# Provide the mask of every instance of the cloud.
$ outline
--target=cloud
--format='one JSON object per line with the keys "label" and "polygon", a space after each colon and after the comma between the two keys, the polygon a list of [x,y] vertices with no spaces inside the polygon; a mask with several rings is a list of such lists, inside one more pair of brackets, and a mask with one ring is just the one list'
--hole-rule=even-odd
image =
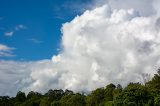
{"label": "cloud", "polygon": [[[159,21],[160,19],[158,14],[159,8],[150,4],[154,4],[155,0],[149,0],[147,3],[146,0],[137,0],[133,1],[125,0],[125,2],[120,0],[107,1],[103,1],[103,5],[101,5],[92,10],[87,10],[81,15],[76,17],[70,22],[66,22],[61,29],[62,33],[62,39],[61,43],[62,49],[60,53],[56,56],[53,56],[51,60],[42,60],[30,62],[6,61],[0,61],[1,82],[0,89],[0,94],[9,94],[15,95],[18,89],[27,92],[31,90],[42,92],[46,92],[50,88],[54,89],[57,88],[67,89],[71,89],[75,91],[89,91],[94,89],[98,87],[104,86],[112,82],[116,84],[120,83],[124,86],[131,81],[136,82],[138,81],[143,83],[143,78],[145,74],[150,74],[152,77],[156,70],[160,65],[160,38]],[[151,10],[149,12],[148,10],[149,6]]]}
{"label": "cloud", "polygon": [[152,5],[155,4],[153,3],[158,1],[156,0],[133,0],[135,1],[129,0],[94,0],[95,7],[96,6],[101,6],[105,4],[108,4],[111,9],[111,10],[118,9],[118,10],[121,9],[129,9],[133,8],[138,11],[139,11],[140,15],[143,16],[150,16],[151,14],[155,14],[157,10],[153,9],[156,7]]}
{"label": "cloud", "polygon": [[67,81],[65,88],[69,88],[75,90],[81,91],[82,90],[89,90],[93,89],[97,87],[104,86],[110,82],[117,83],[124,85],[131,81],[136,82],[143,82],[142,77],[144,73],[153,75],[155,72],[154,70],[159,67],[159,59],[160,57],[159,52],[160,48],[158,40],[160,36],[159,30],[156,29],[156,19],[153,15],[144,17],[138,10],[133,9],[111,9],[111,6],[107,5],[104,5],[91,11],[87,11],[80,16],[78,16],[70,22],[63,25],[62,32],[63,33],[62,42],[63,51],[56,57],[52,57],[54,62],[61,65],[60,67],[65,66],[65,70],[68,70],[69,75],[66,75],[70,78],[65,80],[65,82]]}
{"label": "cloud", "polygon": [[[46,71],[49,67],[51,70],[52,65],[50,60],[45,60],[34,62],[25,62],[19,61],[21,62],[15,61],[8,61],[0,60],[0,91],[0,95],[10,95],[14,96],[18,90],[23,90],[23,89],[27,91],[31,89],[40,91],[40,90],[44,91],[44,89],[42,89],[42,86],[40,86],[40,89],[36,88],[38,86],[38,82],[40,83],[41,80],[37,80],[36,76],[46,78],[46,80],[44,79],[45,82],[49,78],[45,77],[45,73],[47,74],[48,71]],[[33,74],[37,72],[37,75],[35,75]],[[43,71],[44,72],[46,72],[42,74],[44,75],[41,75]],[[48,88],[46,87],[48,86],[44,87],[43,88]],[[46,84],[41,83],[44,85]],[[45,83],[48,84],[48,83],[49,82]],[[46,70],[44,70],[45,68]]]}
{"label": "cloud", "polygon": [[5,46],[7,45],[0,44],[0,57],[7,57],[14,56],[14,55],[12,51],[13,50],[16,48]]}
{"label": "cloud", "polygon": [[13,36],[14,32],[12,31],[8,32],[5,32],[5,36],[9,36],[9,37]]}
{"label": "cloud", "polygon": [[21,24],[20,25],[16,25],[11,31],[8,31],[3,34],[6,36],[11,37],[18,31],[27,29],[27,27]]}
{"label": "cloud", "polygon": [[15,31],[18,31],[22,29],[27,29],[27,27],[21,24],[16,26],[15,27]]}
{"label": "cloud", "polygon": [[29,39],[27,39],[27,40],[37,44],[44,42],[39,40],[38,39],[32,38],[31,38]]}

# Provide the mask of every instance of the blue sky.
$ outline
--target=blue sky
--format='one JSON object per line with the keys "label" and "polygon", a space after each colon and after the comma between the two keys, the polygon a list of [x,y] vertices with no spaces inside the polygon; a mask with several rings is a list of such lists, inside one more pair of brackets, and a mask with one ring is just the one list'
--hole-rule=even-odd
{"label": "blue sky", "polygon": [[0,0],[0,44],[6,45],[7,46],[13,48],[12,51],[14,56],[0,56],[0,59],[11,60],[33,60],[48,59],[52,57],[54,55],[58,54],[60,48],[61,34],[60,30],[63,23],[71,21],[77,14],[81,14],[87,7],[87,5],[92,1],[90,0]]}

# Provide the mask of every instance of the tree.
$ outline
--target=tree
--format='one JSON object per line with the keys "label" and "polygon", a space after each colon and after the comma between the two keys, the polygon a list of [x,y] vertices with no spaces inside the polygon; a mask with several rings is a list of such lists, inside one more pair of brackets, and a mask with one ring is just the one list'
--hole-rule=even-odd
{"label": "tree", "polygon": [[148,103],[149,99],[151,99],[151,98],[148,91],[147,92],[147,88],[139,83],[130,83],[121,93],[118,97],[117,96],[115,101],[119,100],[123,102],[123,105],[130,106],[143,106]]}
{"label": "tree", "polygon": [[25,93],[20,91],[19,91],[16,96],[15,98],[17,102],[24,102],[26,99]]}
{"label": "tree", "polygon": [[71,98],[66,102],[68,102],[68,106],[85,106],[86,102],[85,104],[85,96],[78,93],[71,96]]}
{"label": "tree", "polygon": [[43,95],[37,92],[32,91],[28,93],[27,98],[27,99],[36,98],[34,99],[39,98]]}
{"label": "tree", "polygon": [[39,106],[50,106],[50,103],[46,97],[45,97],[41,99]]}
{"label": "tree", "polygon": [[158,69],[157,74],[155,74],[151,81],[147,82],[146,85],[150,90],[155,90],[160,91],[160,69]]}
{"label": "tree", "polygon": [[0,106],[9,106],[9,100],[10,100],[9,96],[0,96]]}
{"label": "tree", "polygon": [[64,91],[60,89],[61,90],[53,90],[51,89],[44,95],[49,98],[47,99],[50,101],[55,101],[60,100],[63,95],[64,95]]}
{"label": "tree", "polygon": [[20,106],[39,106],[40,102],[40,99],[36,99],[33,98],[29,99],[22,103]]}
{"label": "tree", "polygon": [[98,106],[104,104],[104,96],[105,98],[104,93],[104,88],[99,88],[93,91],[92,92],[91,94],[86,97],[86,100],[87,106]]}
{"label": "tree", "polygon": [[74,94],[73,91],[66,89],[64,93],[66,95],[70,95]]}
{"label": "tree", "polygon": [[160,104],[160,95],[159,97],[160,93],[160,69],[158,69],[157,74],[155,74],[151,81],[147,82],[146,85],[146,86],[151,94],[151,95],[153,98],[152,102],[153,101],[154,101],[154,105],[157,106],[155,105],[159,106],[156,104]]}
{"label": "tree", "polygon": [[60,102],[61,106],[70,106],[68,104],[68,100],[73,96],[71,95],[65,95],[61,98]]}
{"label": "tree", "polygon": [[27,96],[27,100],[20,105],[23,106],[39,106],[40,102],[40,98],[42,97],[42,94],[38,93],[39,92],[30,91]]}
{"label": "tree", "polygon": [[51,104],[51,106],[61,106],[61,105],[60,101],[53,101]]}
{"label": "tree", "polygon": [[114,99],[121,93],[123,89],[121,85],[119,83],[115,89],[114,88],[113,95]]}
{"label": "tree", "polygon": [[106,103],[108,101],[113,101],[113,91],[115,90],[116,86],[115,85],[111,83],[112,84],[107,85],[105,89],[105,99]]}

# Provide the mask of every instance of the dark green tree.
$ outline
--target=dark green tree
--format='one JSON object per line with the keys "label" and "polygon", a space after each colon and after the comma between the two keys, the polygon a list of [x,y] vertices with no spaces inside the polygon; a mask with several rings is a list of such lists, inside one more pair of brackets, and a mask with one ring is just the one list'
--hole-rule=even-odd
{"label": "dark green tree", "polygon": [[31,91],[30,91],[27,96],[27,99],[32,99],[30,98],[37,99],[43,97],[41,96],[43,95],[37,92]]}
{"label": "dark green tree", "polygon": [[17,102],[24,102],[26,99],[25,93],[20,91],[19,91],[16,96],[15,98]]}
{"label": "dark green tree", "polygon": [[105,98],[104,92],[105,94],[104,88],[99,88],[93,91],[92,92],[91,94],[86,97],[86,102],[87,106],[100,106],[104,105],[104,96]]}
{"label": "dark green tree", "polygon": [[85,96],[78,93],[73,95],[72,94],[71,98],[68,98],[70,99],[66,102],[68,102],[68,106],[85,106],[86,102],[85,104]]}
{"label": "dark green tree", "polygon": [[154,101],[154,105],[156,106],[160,106],[160,70],[159,68],[156,74],[155,74],[151,81],[147,82],[146,85],[146,86],[151,94],[151,95],[153,98],[152,102],[153,101]]}
{"label": "dark green tree", "polygon": [[118,101],[122,101],[123,103],[123,105],[130,106],[130,105],[133,106],[145,106],[145,104],[147,104],[150,98],[151,99],[150,95],[149,97],[149,91],[148,93],[147,88],[139,83],[130,83],[122,92],[118,97],[117,96],[115,102]]}
{"label": "dark green tree", "polygon": [[61,106],[69,106],[68,101],[72,96],[74,94],[70,95],[65,95],[61,98],[60,103]]}
{"label": "dark green tree", "polygon": [[111,83],[112,84],[107,85],[105,89],[105,99],[106,103],[108,101],[113,101],[113,94],[116,87],[115,85]]}
{"label": "dark green tree", "polygon": [[66,89],[64,93],[66,95],[70,95],[74,94],[74,92],[70,90]]}
{"label": "dark green tree", "polygon": [[64,91],[60,89],[61,90],[53,90],[51,89],[44,95],[49,98],[47,99],[50,101],[56,101],[60,100],[63,95],[64,95]]}
{"label": "dark green tree", "polygon": [[49,102],[49,100],[45,97],[43,97],[40,101],[40,102],[39,106],[50,106],[51,102]]}
{"label": "dark green tree", "polygon": [[0,106],[9,106],[9,100],[10,100],[9,96],[0,96]]}
{"label": "dark green tree", "polygon": [[59,101],[53,101],[51,104],[51,106],[61,106],[61,102]]}

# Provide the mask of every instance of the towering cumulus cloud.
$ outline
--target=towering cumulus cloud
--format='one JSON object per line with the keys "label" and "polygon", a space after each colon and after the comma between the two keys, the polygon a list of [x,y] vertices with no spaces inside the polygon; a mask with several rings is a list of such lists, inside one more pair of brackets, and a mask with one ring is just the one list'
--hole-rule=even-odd
{"label": "towering cumulus cloud", "polygon": [[142,75],[146,73],[152,74],[154,69],[159,66],[159,49],[160,51],[159,40],[160,38],[159,31],[156,25],[156,18],[152,15],[147,17],[141,16],[141,11],[135,10],[134,8],[128,9],[113,9],[107,4],[90,11],[85,11],[81,16],[77,16],[75,19],[68,23],[65,23],[62,28],[62,34],[63,32],[62,41],[63,51],[58,56],[54,56],[52,61],[64,68],[60,70],[66,70],[67,72],[65,79],[64,87],[69,88],[75,90],[82,90],[86,89],[88,90],[93,89],[96,87],[103,86],[111,82],[116,83],[126,84],[131,81],[142,81]]}
{"label": "towering cumulus cloud", "polygon": [[[57,56],[53,56],[51,60],[43,60],[35,62],[31,62],[25,63],[12,61],[12,62],[1,61],[1,68],[2,72],[8,79],[0,85],[3,92],[0,94],[11,93],[9,89],[2,88],[6,83],[12,83],[10,89],[15,88],[17,89],[16,85],[18,85],[19,89],[27,92],[31,90],[34,90],[42,92],[46,91],[51,88],[71,89],[75,91],[89,91],[98,87],[104,86],[109,83],[113,82],[112,83],[125,85],[131,81],[136,82],[138,81],[143,83],[145,74],[149,74],[152,76],[157,68],[160,67],[160,26],[159,9],[157,4],[160,4],[157,0],[108,0],[94,3],[101,6],[96,7],[92,10],[87,10],[81,15],[76,17],[70,22],[63,24],[62,31],[62,38],[61,42],[62,48],[61,52]],[[14,68],[10,67],[6,67],[6,64],[16,67],[16,72],[10,70]]]}

